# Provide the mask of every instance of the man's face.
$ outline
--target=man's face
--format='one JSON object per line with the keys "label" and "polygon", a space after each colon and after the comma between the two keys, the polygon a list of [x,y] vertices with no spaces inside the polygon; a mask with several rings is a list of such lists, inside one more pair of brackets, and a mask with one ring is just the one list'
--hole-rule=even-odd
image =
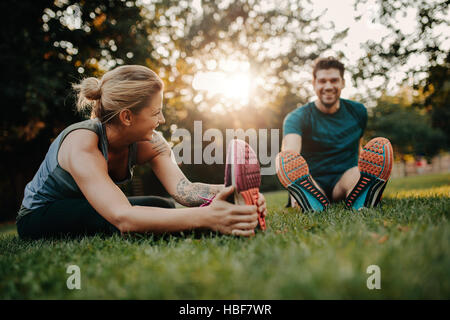
{"label": "man's face", "polygon": [[333,68],[329,69],[322,69],[317,71],[315,79],[313,81],[313,86],[316,94],[321,103],[327,108],[331,108],[338,100],[340,96],[342,90],[345,86],[345,82],[343,78],[342,78],[338,69]]}

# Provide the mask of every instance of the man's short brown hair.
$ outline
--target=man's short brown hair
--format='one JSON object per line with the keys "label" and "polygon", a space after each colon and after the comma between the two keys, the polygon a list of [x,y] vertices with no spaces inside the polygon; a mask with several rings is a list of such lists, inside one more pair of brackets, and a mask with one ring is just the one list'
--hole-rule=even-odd
{"label": "man's short brown hair", "polygon": [[330,56],[331,57],[317,58],[314,62],[313,73],[313,77],[315,80],[317,71],[321,70],[335,68],[333,69],[338,69],[340,73],[342,80],[344,77],[344,64],[339,61],[335,58]]}

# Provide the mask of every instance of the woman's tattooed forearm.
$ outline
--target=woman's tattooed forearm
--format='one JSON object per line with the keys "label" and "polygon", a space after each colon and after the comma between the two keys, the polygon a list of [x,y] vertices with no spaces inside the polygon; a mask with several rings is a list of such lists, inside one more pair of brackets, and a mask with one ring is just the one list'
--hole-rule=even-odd
{"label": "woman's tattooed forearm", "polygon": [[186,206],[198,206],[205,203],[205,199],[210,199],[219,192],[220,192],[221,188],[220,186],[206,184],[200,183],[192,183],[183,177],[178,182],[175,194],[172,195],[175,200],[179,203]]}

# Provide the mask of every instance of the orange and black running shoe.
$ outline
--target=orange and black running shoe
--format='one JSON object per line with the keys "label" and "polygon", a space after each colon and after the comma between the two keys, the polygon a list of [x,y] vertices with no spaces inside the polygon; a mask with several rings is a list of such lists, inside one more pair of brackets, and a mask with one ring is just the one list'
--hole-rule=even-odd
{"label": "orange and black running shoe", "polygon": [[374,207],[379,204],[384,190],[390,176],[394,159],[392,146],[388,139],[380,137],[371,140],[365,145],[359,157],[358,166],[361,175],[359,180],[356,185],[345,200],[346,206],[353,209],[358,210],[364,207]]}
{"label": "orange and black running shoe", "polygon": [[298,204],[305,211],[313,210],[316,211],[323,211],[330,203],[328,199],[315,185],[312,180],[307,163],[301,155],[292,151],[282,151],[277,155],[276,164],[276,170],[278,178],[283,185],[295,199]]}

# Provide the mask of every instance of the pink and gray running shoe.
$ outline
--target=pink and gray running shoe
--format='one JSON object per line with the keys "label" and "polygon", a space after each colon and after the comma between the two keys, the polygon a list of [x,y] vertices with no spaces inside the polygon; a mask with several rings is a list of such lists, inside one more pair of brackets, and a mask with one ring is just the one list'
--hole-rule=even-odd
{"label": "pink and gray running shoe", "polygon": [[[261,181],[260,166],[256,155],[252,148],[244,141],[236,139],[232,139],[228,147],[225,171],[225,187],[232,185],[235,187],[234,196],[234,203],[244,205],[257,205],[259,194],[259,189]],[[265,218],[261,214],[258,216],[259,226],[262,230],[266,230]]]}

